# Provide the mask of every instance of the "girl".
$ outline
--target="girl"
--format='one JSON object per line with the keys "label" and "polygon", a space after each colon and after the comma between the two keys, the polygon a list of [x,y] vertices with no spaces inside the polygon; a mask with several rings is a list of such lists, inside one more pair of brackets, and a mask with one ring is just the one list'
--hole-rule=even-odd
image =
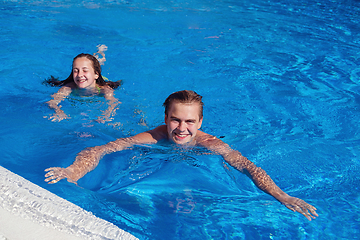
{"label": "girl", "polygon": [[110,121],[111,112],[115,111],[116,106],[121,103],[113,96],[113,90],[121,85],[121,81],[114,82],[110,81],[105,81],[101,74],[101,67],[98,59],[94,56],[89,54],[81,53],[74,58],[72,66],[72,71],[68,78],[61,81],[52,76],[44,82],[53,86],[61,86],[58,92],[52,95],[52,99],[46,103],[56,112],[50,117],[50,121],[59,121],[70,118],[64,112],[59,104],[62,101],[73,92],[77,92],[81,96],[103,95],[108,101],[109,107],[104,113],[104,117],[99,117],[97,121],[101,122]]}

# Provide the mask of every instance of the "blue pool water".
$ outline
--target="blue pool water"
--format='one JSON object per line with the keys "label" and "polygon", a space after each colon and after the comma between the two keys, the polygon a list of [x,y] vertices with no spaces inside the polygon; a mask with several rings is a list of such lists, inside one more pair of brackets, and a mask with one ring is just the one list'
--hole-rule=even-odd
{"label": "blue pool water", "polygon": [[[354,0],[332,1],[266,1],[262,0],[156,1],[15,1],[1,1],[0,22],[0,72],[2,80],[0,87],[0,134],[0,165],[14,172],[131,233],[140,239],[358,239],[360,222],[359,170],[360,74],[360,2]],[[44,169],[53,166],[66,167],[72,163],[77,153],[87,147],[103,144],[120,137],[127,137],[163,124],[163,101],[171,92],[190,88],[203,95],[205,104],[203,130],[222,139],[265,170],[284,191],[317,207],[320,217],[310,222],[300,215],[290,211],[271,197],[259,191],[247,177],[225,166],[220,156],[203,154],[202,150],[185,151],[168,146],[143,146],[106,156],[95,170],[79,181],[79,186],[62,181],[54,185],[44,183]],[[92,121],[106,109],[105,100],[96,97],[86,100],[74,96],[62,103],[64,111],[73,118],[59,122],[48,121],[52,112],[45,103],[57,89],[42,85],[42,80],[52,75],[65,79],[70,71],[72,58],[82,52],[94,53],[98,44],[108,45],[103,75],[112,80],[123,79],[123,86],[114,94],[122,103],[112,121],[104,124]]]}

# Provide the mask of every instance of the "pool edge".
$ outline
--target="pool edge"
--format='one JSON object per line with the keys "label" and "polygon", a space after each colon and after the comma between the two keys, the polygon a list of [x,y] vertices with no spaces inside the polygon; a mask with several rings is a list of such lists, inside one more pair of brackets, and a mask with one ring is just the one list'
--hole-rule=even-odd
{"label": "pool edge", "polygon": [[[0,166],[0,211],[1,215],[5,214],[6,218],[2,217],[0,221],[7,221],[0,225],[0,239],[15,240],[15,236],[19,236],[19,239],[29,239],[30,235],[39,234],[32,239],[49,239],[49,234],[56,234],[56,236],[52,235],[53,239],[65,239],[61,237],[66,235],[66,239],[115,239],[132,240],[137,238],[121,229],[111,223],[97,217],[91,213],[35,184],[8,170]],[[18,224],[21,228],[16,228]],[[29,227],[29,231],[25,230]]]}

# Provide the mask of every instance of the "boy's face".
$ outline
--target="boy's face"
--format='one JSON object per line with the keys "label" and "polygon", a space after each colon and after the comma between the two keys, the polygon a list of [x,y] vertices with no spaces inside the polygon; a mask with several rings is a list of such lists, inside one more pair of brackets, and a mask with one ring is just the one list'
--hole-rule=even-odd
{"label": "boy's face", "polygon": [[177,144],[183,144],[194,143],[194,139],[196,135],[197,131],[201,126],[203,118],[200,119],[199,115],[200,111],[200,107],[199,103],[183,103],[173,102],[170,106],[168,113],[165,117],[165,122],[167,126],[168,138],[172,141]]}

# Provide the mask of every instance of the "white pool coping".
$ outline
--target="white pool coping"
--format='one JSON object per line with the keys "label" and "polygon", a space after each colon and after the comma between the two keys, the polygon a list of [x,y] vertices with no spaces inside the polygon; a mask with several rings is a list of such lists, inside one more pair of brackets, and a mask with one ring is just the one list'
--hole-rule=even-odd
{"label": "white pool coping", "polygon": [[52,240],[103,239],[116,240],[114,239],[129,240],[137,239],[137,238],[119,228],[113,224],[97,217],[91,213],[68,201],[40,187],[0,166],[0,240],[46,240],[50,239]]}

